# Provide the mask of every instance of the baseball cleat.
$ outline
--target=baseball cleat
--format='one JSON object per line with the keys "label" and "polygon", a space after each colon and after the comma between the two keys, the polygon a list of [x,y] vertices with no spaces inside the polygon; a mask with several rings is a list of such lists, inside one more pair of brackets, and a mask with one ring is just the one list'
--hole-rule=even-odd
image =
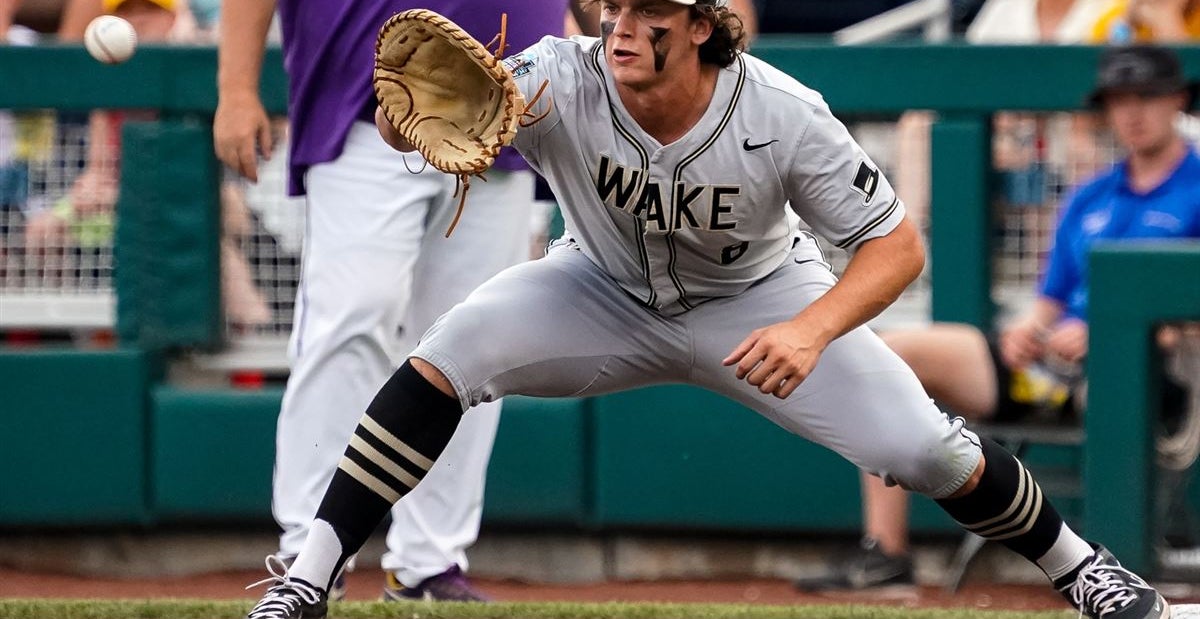
{"label": "baseball cleat", "polygon": [[452,565],[448,570],[426,579],[414,587],[407,587],[400,583],[393,572],[387,572],[387,578],[383,594],[383,601],[410,601],[415,600],[440,601],[483,602],[489,601],[488,597],[474,589],[458,565]]}
{"label": "baseball cleat", "polygon": [[266,560],[266,567],[271,576],[246,587],[248,589],[269,583],[274,583],[247,615],[245,619],[326,619],[328,597],[326,592],[300,579],[288,577],[286,573],[287,565],[276,555],[269,555]]}
{"label": "baseball cleat", "polygon": [[889,556],[880,549],[876,540],[870,537],[864,537],[855,552],[843,561],[831,567],[828,573],[814,577],[797,579],[793,584],[802,591],[814,591],[838,589],[847,589],[858,590],[886,586],[914,584],[912,557],[907,555],[899,556]]}
{"label": "baseball cleat", "polygon": [[1095,546],[1096,552],[1078,570],[1072,579],[1070,575],[1054,583],[1055,587],[1081,614],[1094,619],[1169,619],[1172,615],[1171,607],[1159,593],[1141,578],[1120,565],[1116,558],[1103,546]]}
{"label": "baseball cleat", "polygon": [[[346,572],[352,571],[355,558],[351,557],[346,563],[342,571],[340,571],[334,580],[327,594],[327,600],[331,602],[343,601],[346,596],[347,590]],[[277,560],[282,562],[284,571],[290,568],[296,557],[295,555],[285,555],[277,554],[272,556]],[[273,575],[275,572],[268,564],[268,569]],[[268,561],[271,560],[269,556]]]}

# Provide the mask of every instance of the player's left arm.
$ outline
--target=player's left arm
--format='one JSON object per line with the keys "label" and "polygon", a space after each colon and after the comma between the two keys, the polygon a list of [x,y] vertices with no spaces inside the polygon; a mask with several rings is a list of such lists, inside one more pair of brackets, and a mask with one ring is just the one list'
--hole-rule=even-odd
{"label": "player's left arm", "polygon": [[890,233],[864,242],[851,259],[840,281],[822,296],[789,320],[754,331],[725,360],[725,365],[737,364],[736,373],[738,377],[781,399],[788,397],[815,368],[821,354],[830,342],[870,320],[896,300],[900,294],[919,274],[924,266],[925,253],[918,229],[908,218],[904,218]]}
{"label": "player's left arm", "polygon": [[907,286],[918,277],[925,264],[925,249],[920,233],[914,223],[907,216],[886,235],[870,239],[862,243],[849,261],[839,282],[823,295],[798,314],[793,320],[820,335],[820,340],[826,344],[874,318],[895,301]]}
{"label": "player's left arm", "polygon": [[785,162],[784,180],[790,202],[802,219],[821,235],[854,253],[841,279],[831,289],[791,319],[753,331],[725,360],[725,365],[736,365],[736,374],[764,392],[786,399],[813,370],[823,350],[836,338],[867,322],[896,300],[902,291],[921,273],[925,259],[924,246],[916,226],[907,217],[892,187],[824,104],[813,106],[811,120],[798,140],[791,162]]}

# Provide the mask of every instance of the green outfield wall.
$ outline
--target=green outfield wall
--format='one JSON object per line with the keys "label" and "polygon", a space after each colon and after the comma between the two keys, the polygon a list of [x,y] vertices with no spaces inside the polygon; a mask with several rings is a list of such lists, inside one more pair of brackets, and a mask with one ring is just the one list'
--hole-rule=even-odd
{"label": "green outfield wall", "polygon": [[[210,125],[215,103],[216,54],[212,48],[144,46],[122,66],[99,66],[78,46],[0,49],[0,108],[82,110],[104,107],[155,110],[158,121],[131,123],[123,131],[131,164],[123,167],[116,242],[119,350],[100,352],[0,349],[0,525],[153,524],[268,519],[270,470],[279,391],[186,390],[163,381],[165,362],[179,351],[222,347],[217,255],[219,167],[212,155]],[[489,476],[486,517],[492,523],[605,530],[626,528],[853,532],[858,526],[858,488],[852,468],[828,451],[783,432],[747,410],[699,389],[665,387],[581,400],[512,399],[505,410]],[[779,37],[763,37],[754,52],[824,94],[836,114],[893,116],[912,109],[934,110],[931,251],[934,318],[988,325],[992,320],[988,210],[991,115],[1000,110],[1079,110],[1100,50],[1088,47],[888,45],[845,48]],[[1200,317],[1200,302],[1160,275],[1168,270],[1200,282],[1200,259],[1194,250],[1145,248],[1105,251],[1095,257],[1092,381],[1098,383],[1082,458],[1087,493],[1083,501],[1064,495],[1064,511],[1143,570],[1150,556],[1148,425],[1153,362],[1146,348],[1147,325],[1161,318]],[[286,112],[286,83],[278,50],[271,50],[264,65],[263,98],[272,113]],[[914,522],[920,530],[952,531],[954,526],[927,501],[918,501]],[[1034,451],[1033,465],[1072,468],[1082,456],[1071,450]],[[1200,48],[1181,48],[1187,73],[1200,76]],[[1147,293],[1126,294],[1116,284],[1135,273]]]}

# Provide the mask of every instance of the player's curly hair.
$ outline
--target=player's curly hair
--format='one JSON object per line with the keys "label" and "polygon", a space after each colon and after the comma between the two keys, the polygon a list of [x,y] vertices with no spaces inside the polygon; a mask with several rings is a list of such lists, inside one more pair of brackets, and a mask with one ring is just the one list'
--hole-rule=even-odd
{"label": "player's curly hair", "polygon": [[[716,6],[712,4],[695,4],[690,7],[692,19],[705,19],[713,23],[713,32],[707,41],[700,46],[699,55],[701,62],[715,65],[724,68],[733,63],[738,52],[745,51],[746,37],[742,20],[727,6]],[[595,6],[600,4],[600,0],[573,0],[578,2],[589,13]]]}
{"label": "player's curly hair", "polygon": [[744,51],[746,40],[743,22],[740,17],[726,6],[702,5],[698,4],[691,7],[693,15],[713,22],[713,32],[707,41],[700,46],[699,53],[701,62],[712,64],[724,68],[733,63],[738,52]]}

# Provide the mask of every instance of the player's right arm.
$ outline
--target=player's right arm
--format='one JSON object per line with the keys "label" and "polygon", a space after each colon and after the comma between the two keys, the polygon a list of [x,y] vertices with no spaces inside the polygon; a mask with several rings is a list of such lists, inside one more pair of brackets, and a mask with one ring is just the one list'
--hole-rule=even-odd
{"label": "player's right arm", "polygon": [[214,119],[214,146],[218,159],[251,181],[257,181],[257,156],[260,149],[264,158],[269,158],[272,150],[270,122],[259,96],[259,84],[267,32],[276,6],[273,0],[224,0],[220,21],[221,36],[219,46],[218,87],[219,100]]}

